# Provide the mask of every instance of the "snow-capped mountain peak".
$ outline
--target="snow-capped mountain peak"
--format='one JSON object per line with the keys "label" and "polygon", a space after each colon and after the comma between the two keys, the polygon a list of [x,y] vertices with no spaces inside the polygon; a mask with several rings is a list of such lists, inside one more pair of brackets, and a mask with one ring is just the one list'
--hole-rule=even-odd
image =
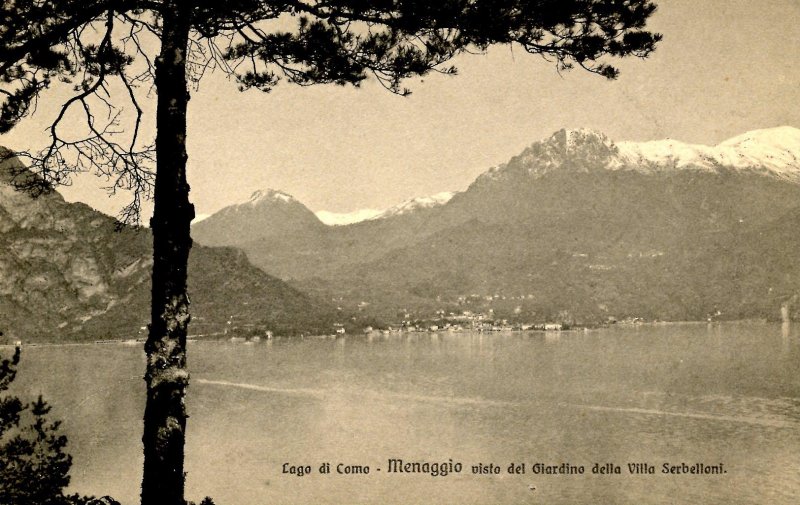
{"label": "snow-capped mountain peak", "polygon": [[800,182],[800,129],[786,126],[753,131],[734,137],[715,146],[691,144],[670,139],[645,142],[621,142],[617,144],[623,165],[632,169],[649,169],[661,171],[671,169],[692,169],[710,171],[717,171],[724,169],[757,173]]}
{"label": "snow-capped mountain peak", "polygon": [[266,190],[257,190],[252,193],[247,203],[252,205],[256,205],[268,201],[278,201],[288,203],[296,201],[295,198],[288,194],[277,190],[268,189]]}
{"label": "snow-capped mountain peak", "polygon": [[660,173],[678,170],[696,170],[712,172],[729,171],[760,174],[800,183],[800,129],[786,126],[761,130],[756,130],[734,137],[715,146],[687,143],[672,139],[668,139],[640,142],[624,141],[615,143],[603,134],[590,130],[561,130],[544,140],[535,143],[507,163],[489,170],[478,180],[488,180],[500,179],[517,174],[537,177],[553,171],[568,170],[574,172],[585,172],[601,170],[621,170],[648,173]]}
{"label": "snow-capped mountain peak", "polygon": [[230,205],[203,219],[196,219],[193,225],[201,225],[196,228],[201,230],[207,228],[221,219],[239,219],[243,216],[249,216],[248,219],[277,219],[286,222],[302,217],[303,221],[317,222],[316,216],[300,202],[290,195],[281,191],[270,189],[254,191],[248,200],[244,202]]}

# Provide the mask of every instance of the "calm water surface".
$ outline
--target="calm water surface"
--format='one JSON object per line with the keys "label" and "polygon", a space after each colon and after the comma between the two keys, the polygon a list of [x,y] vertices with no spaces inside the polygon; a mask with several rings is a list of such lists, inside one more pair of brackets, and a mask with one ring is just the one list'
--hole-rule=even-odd
{"label": "calm water surface", "polygon": [[[188,399],[187,496],[194,501],[211,494],[219,505],[300,504],[645,504],[649,503],[800,504],[800,332],[797,327],[754,323],[655,325],[564,333],[422,334],[273,341],[250,344],[199,342],[189,346],[192,381]],[[140,444],[144,391],[142,350],[136,345],[25,347],[15,393],[44,395],[63,422],[74,458],[72,490],[89,494],[110,494],[128,505],[137,503],[141,466]],[[413,461],[459,461],[463,472],[442,477],[387,473],[389,457]],[[662,463],[724,464],[724,476],[661,475]],[[369,476],[320,475],[316,469],[323,462],[369,465]],[[584,465],[585,475],[531,475],[533,463]],[[630,476],[625,466],[629,462],[647,462],[657,467],[655,475]],[[500,476],[472,475],[471,466],[480,462],[503,465]],[[313,474],[302,477],[281,474],[283,463],[312,465]],[[621,465],[622,475],[598,476],[591,473],[593,463]],[[508,475],[505,469],[510,462],[527,463],[526,475]]]}

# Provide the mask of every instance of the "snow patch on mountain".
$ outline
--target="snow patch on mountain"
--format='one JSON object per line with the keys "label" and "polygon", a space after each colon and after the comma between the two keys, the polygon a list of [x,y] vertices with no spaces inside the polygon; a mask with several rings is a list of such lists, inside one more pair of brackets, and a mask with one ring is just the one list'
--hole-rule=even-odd
{"label": "snow patch on mountain", "polygon": [[404,215],[421,209],[425,209],[443,205],[450,201],[457,193],[455,192],[441,192],[436,194],[424,197],[419,197],[407,200],[384,211],[371,219],[382,219],[399,215]]}
{"label": "snow patch on mountain", "polygon": [[418,210],[430,208],[446,204],[457,193],[453,192],[441,192],[436,194],[428,196],[415,198],[407,200],[399,204],[383,210],[367,208],[361,209],[346,213],[339,213],[327,211],[319,211],[315,213],[319,220],[325,224],[331,226],[338,226],[352,224],[365,221],[384,219],[389,217],[408,214]]}
{"label": "snow patch on mountain", "polygon": [[338,226],[350,224],[372,219],[384,212],[383,210],[367,208],[369,209],[360,209],[352,212],[344,213],[339,213],[327,211],[320,211],[316,212],[316,215],[320,221],[329,226]]}

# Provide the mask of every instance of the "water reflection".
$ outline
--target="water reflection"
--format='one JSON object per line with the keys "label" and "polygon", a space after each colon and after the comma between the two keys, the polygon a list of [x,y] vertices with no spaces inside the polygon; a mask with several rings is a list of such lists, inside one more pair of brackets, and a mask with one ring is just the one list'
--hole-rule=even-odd
{"label": "water reflection", "polygon": [[557,331],[553,332],[546,332],[545,335],[545,341],[549,343],[556,342],[560,340],[561,336],[561,332],[560,331]]}

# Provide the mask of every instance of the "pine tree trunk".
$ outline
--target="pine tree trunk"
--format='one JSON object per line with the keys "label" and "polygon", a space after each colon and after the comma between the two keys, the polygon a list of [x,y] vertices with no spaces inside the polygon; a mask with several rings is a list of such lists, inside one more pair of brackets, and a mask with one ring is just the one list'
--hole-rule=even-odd
{"label": "pine tree trunk", "polygon": [[156,151],[157,155],[157,170],[155,186],[155,208],[151,223],[154,247],[151,318],[148,339],[146,343],[147,367],[145,378],[147,385],[147,397],[144,418],[144,466],[141,499],[142,505],[184,505],[184,446],[187,415],[184,400],[189,377],[186,368],[186,336],[190,317],[186,283],[188,257],[191,246],[190,225],[195,210],[188,200],[189,187],[186,178],[186,113],[189,96],[186,77],[186,57],[190,21],[185,2],[173,0],[166,3],[162,11],[163,21],[162,48],[155,65],[155,83],[158,95]]}

